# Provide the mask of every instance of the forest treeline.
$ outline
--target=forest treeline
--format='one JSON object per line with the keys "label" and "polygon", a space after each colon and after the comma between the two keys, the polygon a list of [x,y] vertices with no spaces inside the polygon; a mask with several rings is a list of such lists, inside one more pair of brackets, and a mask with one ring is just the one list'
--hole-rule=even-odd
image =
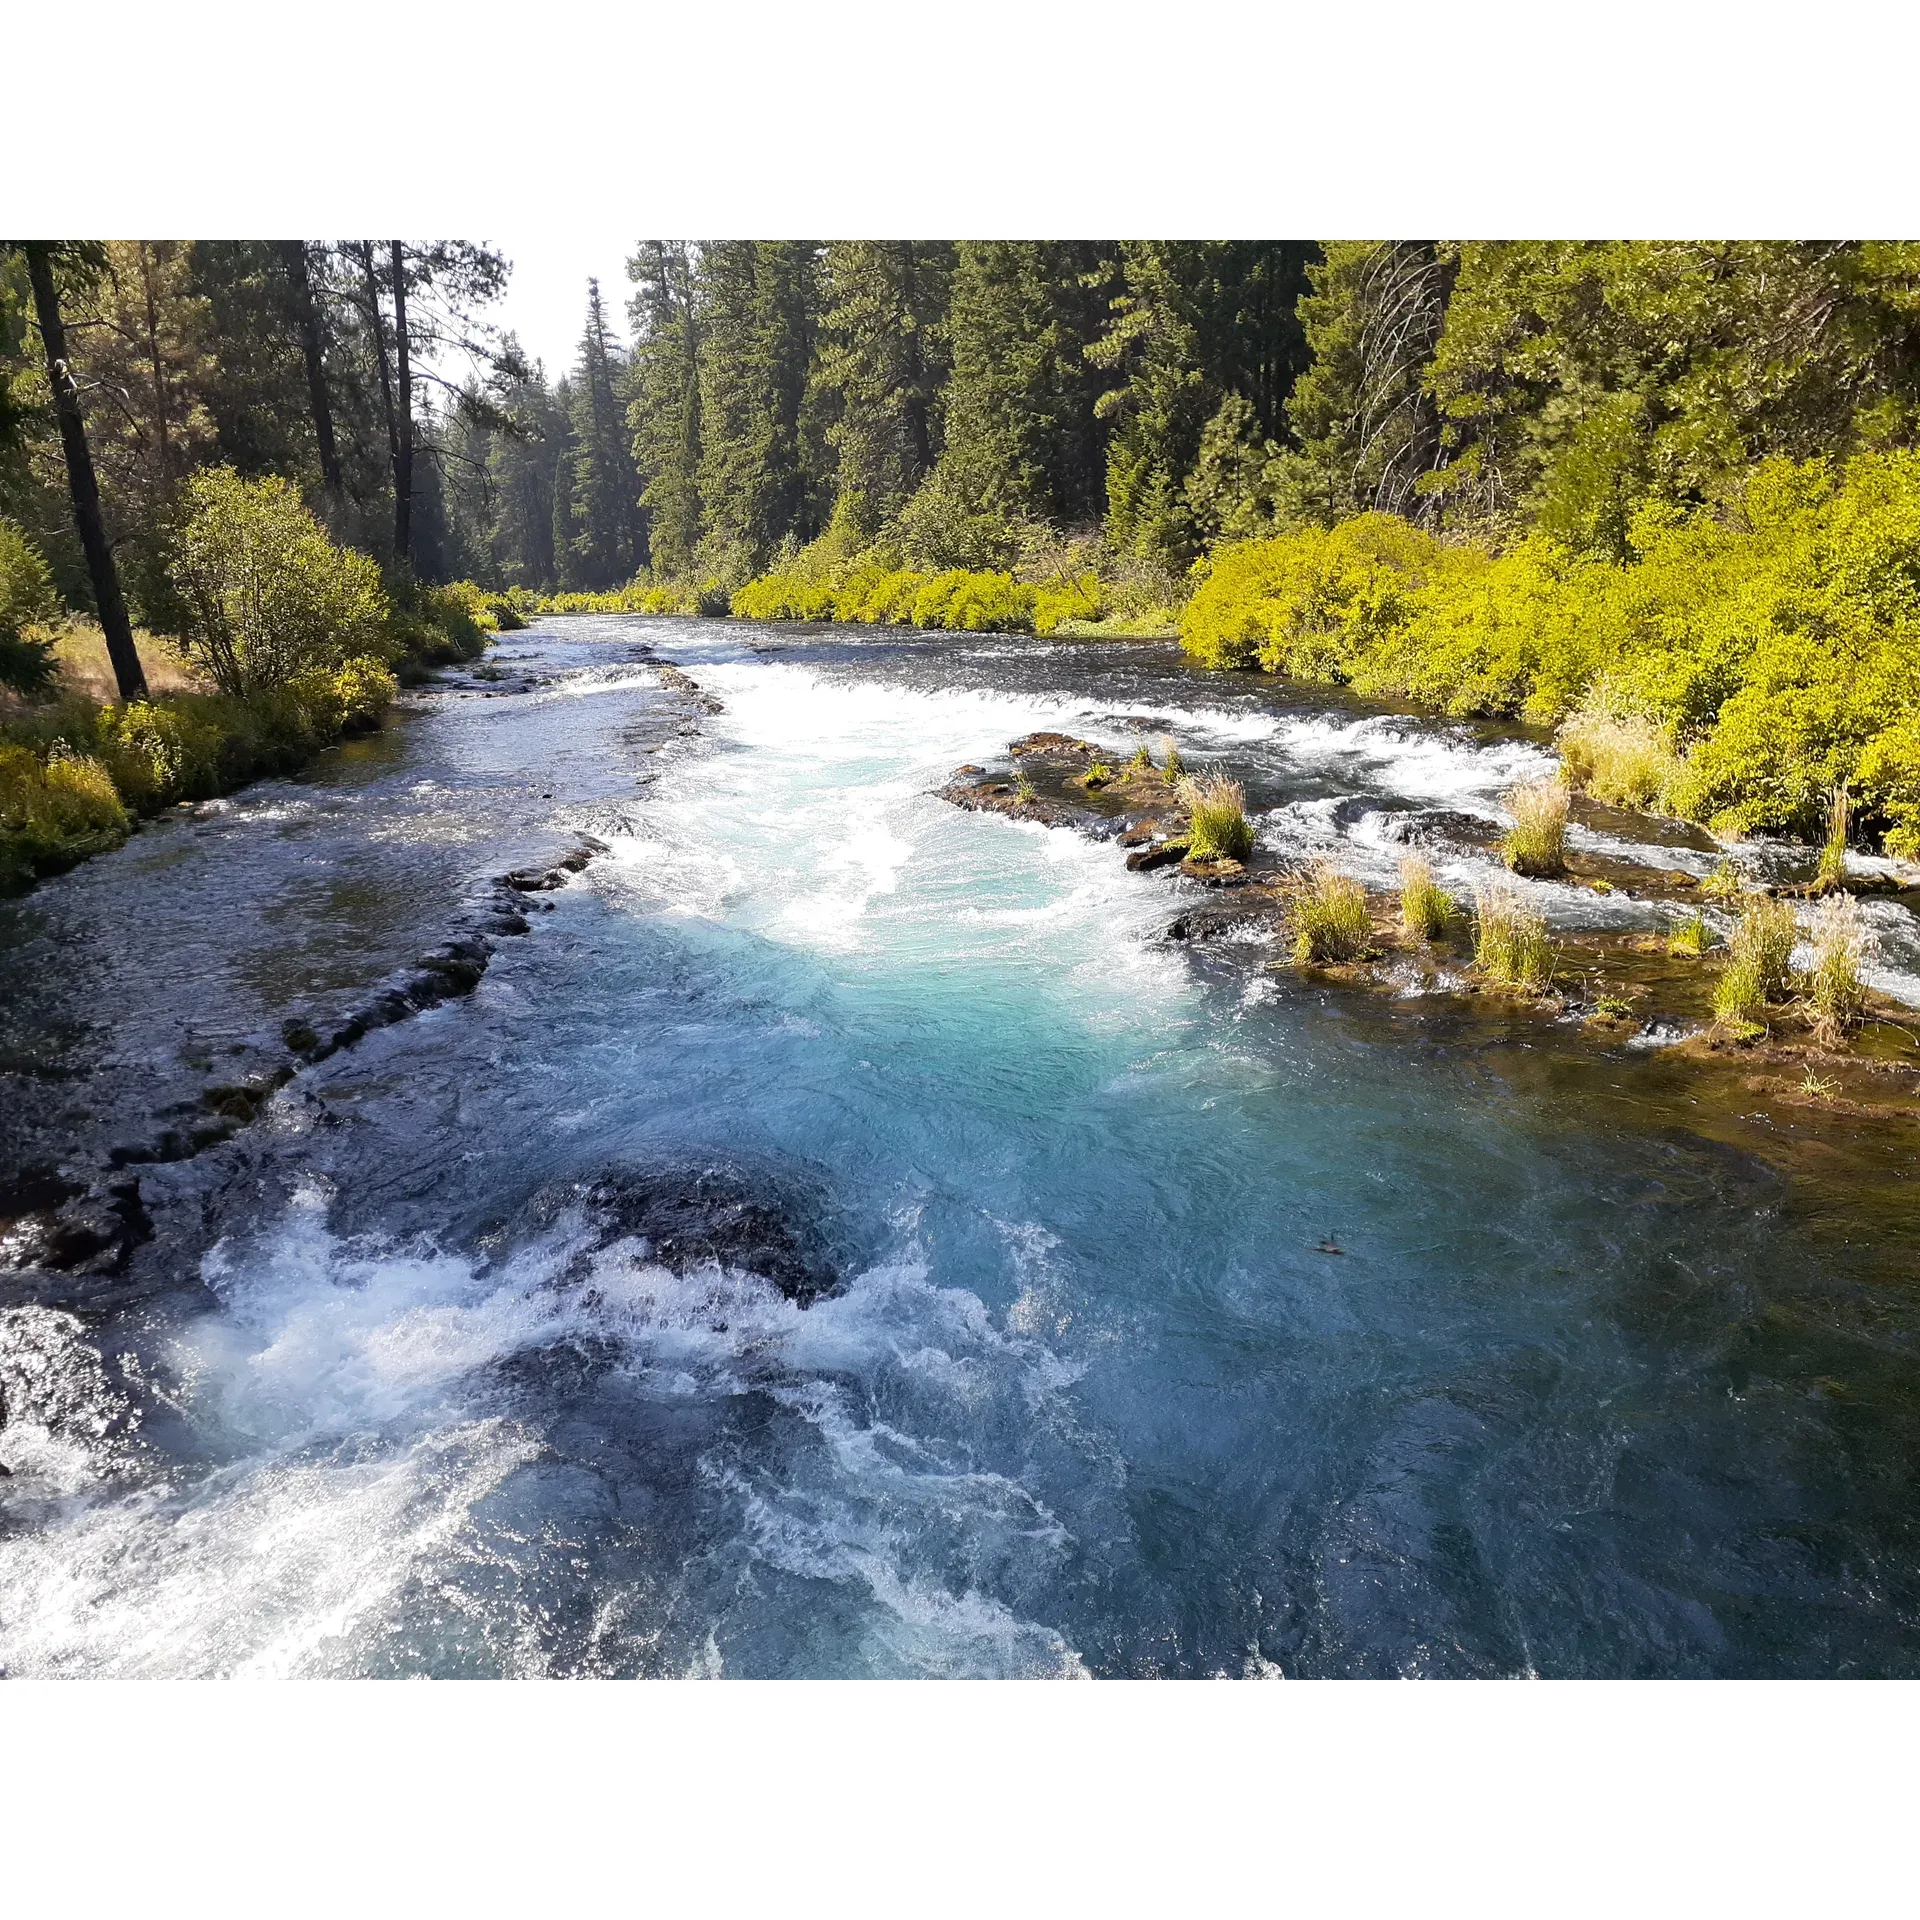
{"label": "forest treeline", "polygon": [[[1200,659],[1331,679],[1464,712],[1623,728],[1641,745],[1635,791],[1730,827],[1808,830],[1833,784],[1857,790],[1869,830],[1898,826],[1920,847],[1919,543],[1920,244],[1883,242],[727,241],[640,241],[625,290],[589,285],[572,364],[544,369],[487,323],[510,267],[492,249],[458,242],[126,242],[69,251],[59,263],[76,404],[92,442],[101,512],[133,619],[158,634],[191,628],[175,562],[188,483],[203,468],[287,480],[335,543],[371,557],[397,606],[456,579],[548,602],[1047,631],[1177,631]],[[23,254],[0,256],[0,516],[44,560],[59,600],[85,610],[98,596],[74,514]]]}
{"label": "forest treeline", "polygon": [[[520,371],[517,352],[480,318],[506,281],[507,263],[491,250],[459,242],[0,242],[0,892],[120,841],[138,814],[210,797],[267,771],[289,771],[344,733],[376,723],[404,678],[479,653],[489,628],[518,620],[469,582],[449,583],[443,492],[447,422],[507,425],[490,394]],[[93,651],[103,646],[112,698],[103,699]]]}

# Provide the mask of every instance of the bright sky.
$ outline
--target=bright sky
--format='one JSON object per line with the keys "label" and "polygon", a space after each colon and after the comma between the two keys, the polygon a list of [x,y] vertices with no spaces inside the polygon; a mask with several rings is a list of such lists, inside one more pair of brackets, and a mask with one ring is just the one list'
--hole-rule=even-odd
{"label": "bright sky", "polygon": [[529,359],[543,360],[550,382],[572,368],[583,329],[589,278],[598,277],[610,327],[624,344],[631,336],[626,306],[633,290],[624,265],[636,241],[614,234],[586,235],[548,228],[545,239],[513,239],[490,233],[485,238],[514,264],[505,298],[485,315],[494,325],[517,333]]}

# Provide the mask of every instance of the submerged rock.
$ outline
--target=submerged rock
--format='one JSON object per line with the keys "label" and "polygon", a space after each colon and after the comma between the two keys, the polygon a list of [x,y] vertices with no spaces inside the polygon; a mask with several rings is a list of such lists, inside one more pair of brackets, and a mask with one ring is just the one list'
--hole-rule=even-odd
{"label": "submerged rock", "polygon": [[1503,830],[1498,823],[1484,817],[1452,809],[1429,808],[1393,813],[1385,819],[1381,828],[1382,837],[1391,843],[1411,846],[1448,842],[1487,843],[1499,837]]}
{"label": "submerged rock", "polygon": [[651,1169],[614,1168],[539,1190],[522,1211],[525,1225],[543,1229],[573,1210],[585,1215],[592,1241],[568,1273],[574,1279],[590,1252],[624,1238],[645,1242],[648,1257],[679,1274],[710,1264],[756,1275],[802,1307],[839,1290],[841,1280],[827,1253],[819,1223],[825,1198],[791,1172],[713,1162]]}

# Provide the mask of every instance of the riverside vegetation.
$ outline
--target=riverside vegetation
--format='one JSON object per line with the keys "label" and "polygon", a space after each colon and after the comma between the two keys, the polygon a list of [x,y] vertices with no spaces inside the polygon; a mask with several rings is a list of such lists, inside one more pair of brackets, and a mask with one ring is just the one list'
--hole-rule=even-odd
{"label": "riverside vegetation", "polygon": [[[123,842],[134,820],[172,805],[208,799],[261,775],[295,771],[316,749],[377,724],[407,674],[478,655],[495,614],[472,587],[417,588],[402,601],[388,594],[371,559],[333,544],[287,481],[244,481],[229,468],[204,471],[187,484],[172,577],[187,609],[179,648],[207,688],[104,703],[55,691],[55,630],[24,623],[9,636],[28,657],[26,690],[39,696],[0,722],[0,891],[14,889]],[[0,522],[0,595],[49,613],[38,558]]]}
{"label": "riverside vegetation", "polygon": [[[509,595],[451,577],[441,486],[454,422],[505,418],[479,384],[456,389],[425,365],[458,352],[496,384],[518,368],[518,350],[493,338],[475,316],[505,283],[506,262],[466,243],[56,242],[0,245],[0,891],[119,843],[137,817],[299,765],[316,749],[377,721],[401,683],[478,654],[490,629],[524,624]],[[103,648],[112,699],[75,662]]]}
{"label": "riverside vegetation", "polygon": [[[1801,887],[1810,904],[1803,922],[1789,899],[1720,869],[1703,880],[1565,848],[1565,789],[1554,782],[1521,787],[1507,798],[1523,822],[1531,802],[1548,825],[1518,832],[1531,860],[1515,860],[1515,831],[1500,843],[1514,877],[1492,870],[1457,901],[1421,852],[1402,858],[1397,891],[1384,899],[1327,859],[1279,855],[1261,847],[1238,784],[1219,777],[1166,776],[1179,753],[1169,738],[1126,754],[1058,733],[1038,733],[1011,744],[1016,777],[962,767],[942,795],[961,806],[1119,838],[1132,871],[1174,866],[1214,896],[1181,912],[1168,935],[1191,944],[1227,937],[1229,953],[1279,946],[1288,965],[1338,987],[1475,997],[1490,1021],[1539,1015],[1586,1033],[1604,1047],[1647,1033],[1660,1055],[1735,1077],[1743,1090],[1865,1117],[1920,1117],[1907,1098],[1920,1014],[1869,991],[1862,976],[1872,938],[1853,892]],[[1654,893],[1670,917],[1665,931],[1580,929],[1556,937],[1527,878],[1552,850],[1555,878],[1602,893]],[[1723,941],[1697,899],[1732,917]],[[1803,939],[1812,950],[1809,965],[1795,964]]]}

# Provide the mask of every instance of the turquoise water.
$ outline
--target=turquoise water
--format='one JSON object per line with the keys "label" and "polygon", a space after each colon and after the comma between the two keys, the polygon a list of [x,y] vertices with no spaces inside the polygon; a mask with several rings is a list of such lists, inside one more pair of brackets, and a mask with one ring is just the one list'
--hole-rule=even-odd
{"label": "turquoise water", "polygon": [[[37,1504],[0,1548],[0,1648],[13,1672],[1409,1675],[1911,1672],[1915,1645],[1910,1149],[1875,1149],[1841,1196],[1703,1122],[1658,1062],[1590,1062],[1410,1006],[1382,1013],[1231,952],[1197,959],[1158,939],[1184,883],[1126,874],[1114,847],[944,805],[927,790],[1036,725],[1096,733],[1146,715],[1249,781],[1269,833],[1338,836],[1368,803],[1473,805],[1541,756],[1532,742],[1283,706],[1271,691],[1191,675],[1163,656],[769,635],[651,623],[635,630],[726,702],[697,738],[653,757],[611,847],[466,1001],[372,1036],[276,1101],[200,1271],[218,1306],[154,1328],[129,1375],[93,1374],[81,1333],[39,1329],[78,1397],[149,1396],[138,1457],[50,1427],[9,1456]],[[744,1273],[668,1274],[632,1244],[591,1247],[568,1217],[528,1227],[524,1199],[554,1180],[722,1157],[805,1206],[847,1285],[805,1311]],[[516,725],[609,758],[651,691],[638,671],[416,729],[408,752],[473,767]]]}

